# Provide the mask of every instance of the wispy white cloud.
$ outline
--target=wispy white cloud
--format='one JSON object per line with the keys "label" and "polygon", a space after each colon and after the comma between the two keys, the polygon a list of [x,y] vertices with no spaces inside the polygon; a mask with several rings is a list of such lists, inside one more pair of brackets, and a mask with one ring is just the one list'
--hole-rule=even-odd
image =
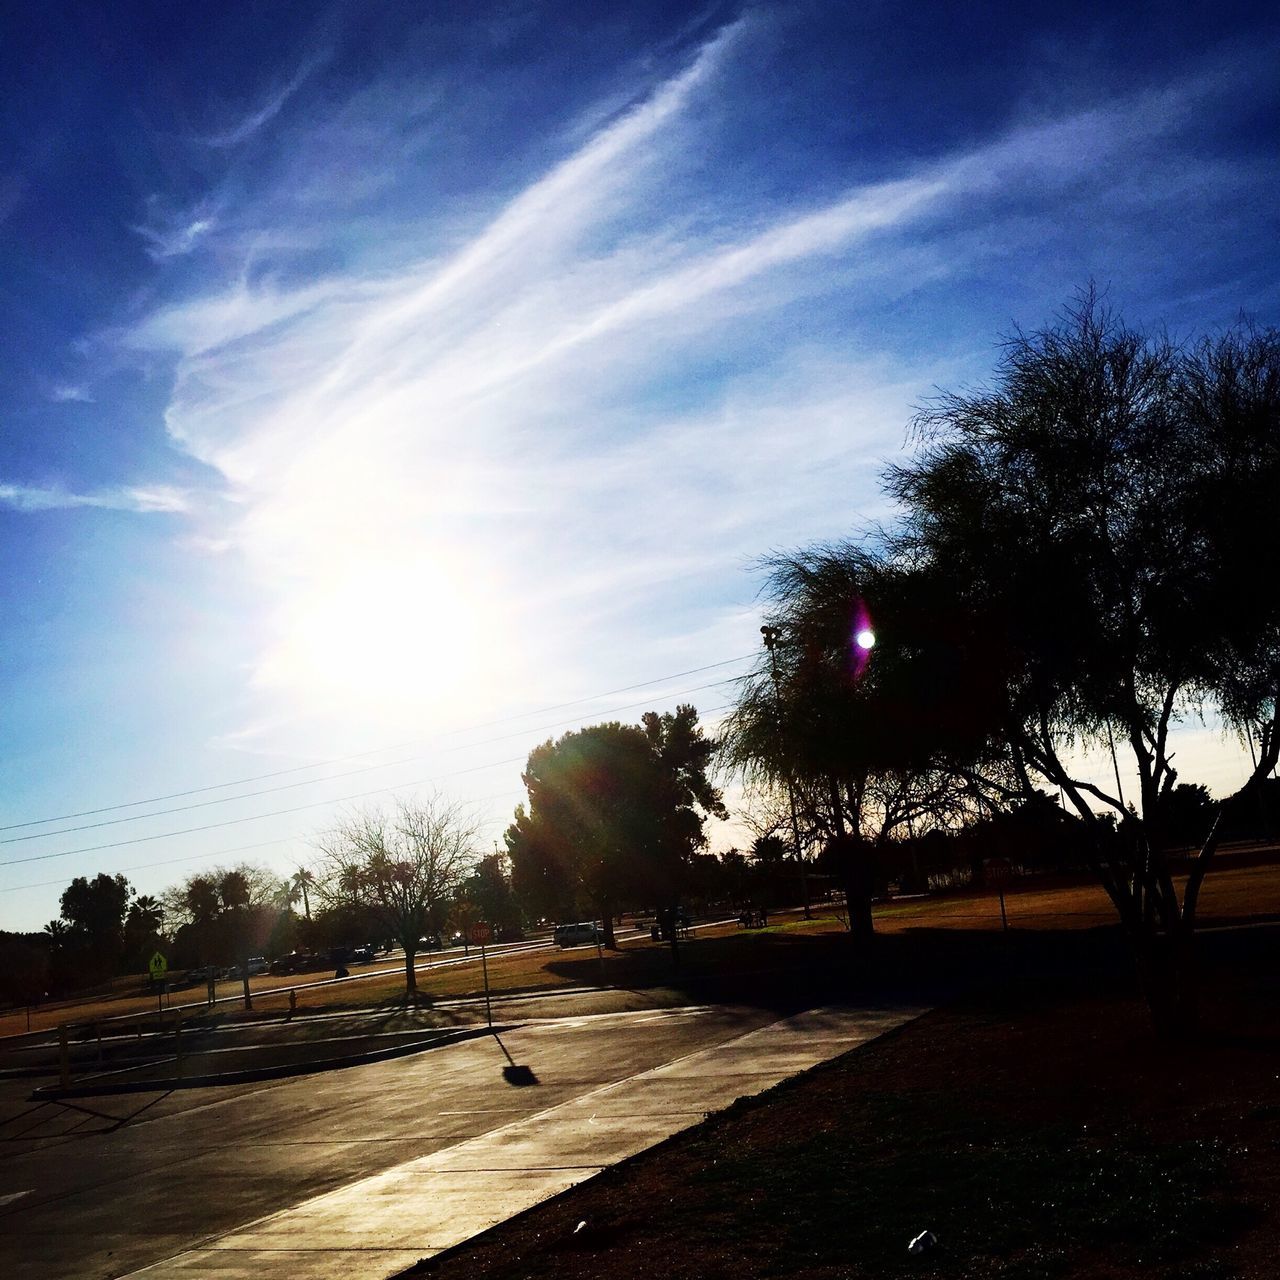
{"label": "wispy white cloud", "polygon": [[196,250],[217,227],[217,215],[210,201],[203,201],[193,209],[166,209],[158,199],[153,198],[149,203],[147,220],[130,228],[145,241],[147,255],[157,262],[185,256]]}
{"label": "wispy white cloud", "polygon": [[0,505],[17,511],[32,512],[80,508],[96,508],[142,513],[187,514],[192,506],[189,495],[181,490],[166,486],[122,487],[90,493],[74,493],[55,486],[45,487],[0,483]]}
{"label": "wispy white cloud", "polygon": [[[607,121],[449,248],[422,258],[417,241],[442,242],[428,206],[422,226],[388,228],[404,243],[381,245],[376,272],[355,263],[293,285],[261,272],[158,308],[122,337],[133,349],[172,352],[178,365],[166,422],[175,441],[228,478],[235,511],[201,535],[213,546],[235,548],[268,606],[257,624],[258,656],[250,674],[258,750],[294,732],[300,742],[382,725],[389,734],[527,697],[526,688],[582,690],[627,651],[669,653],[674,665],[719,658],[731,632],[754,644],[749,560],[770,548],[840,534],[860,517],[884,515],[877,470],[899,448],[912,405],[955,372],[944,353],[890,347],[846,320],[829,329],[830,299],[866,295],[893,314],[936,283],[1079,214],[1122,159],[1178,125],[1199,89],[1140,97],[1029,125],[824,197],[725,208],[704,190],[673,186],[671,168],[698,148],[698,107],[741,72],[755,28],[739,23],[719,35],[662,85]],[[323,237],[323,226],[306,225],[299,238]],[[272,228],[285,243],[297,228]],[[240,221],[264,224],[250,207]]]}
{"label": "wispy white cloud", "polygon": [[261,105],[246,114],[231,127],[200,139],[206,145],[216,148],[231,148],[246,142],[277,117],[289,100],[303,85],[328,59],[328,53],[317,55],[307,59],[287,83],[270,91]]}
{"label": "wispy white cloud", "polygon": [[93,403],[93,395],[86,386],[74,384],[60,384],[53,387],[50,392],[50,399],[57,403],[66,403],[70,402]]}

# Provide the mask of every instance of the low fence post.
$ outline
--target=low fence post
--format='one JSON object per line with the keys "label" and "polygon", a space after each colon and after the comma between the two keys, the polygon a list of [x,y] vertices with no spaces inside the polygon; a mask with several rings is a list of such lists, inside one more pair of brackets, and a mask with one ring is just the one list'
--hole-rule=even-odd
{"label": "low fence post", "polygon": [[70,1074],[68,1032],[65,1024],[59,1024],[59,1059],[60,1081],[61,1088],[65,1090],[70,1087]]}

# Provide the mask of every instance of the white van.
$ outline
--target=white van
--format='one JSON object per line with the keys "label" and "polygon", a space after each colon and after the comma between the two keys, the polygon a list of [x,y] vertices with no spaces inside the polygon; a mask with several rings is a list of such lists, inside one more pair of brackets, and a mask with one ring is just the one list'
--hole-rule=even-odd
{"label": "white van", "polygon": [[597,922],[579,922],[556,925],[553,936],[556,944],[563,948],[568,947],[596,943],[600,935]]}

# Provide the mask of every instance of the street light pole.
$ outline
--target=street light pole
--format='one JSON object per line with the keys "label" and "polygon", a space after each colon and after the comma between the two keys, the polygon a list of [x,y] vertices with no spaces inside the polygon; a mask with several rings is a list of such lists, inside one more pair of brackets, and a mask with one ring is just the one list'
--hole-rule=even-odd
{"label": "street light pole", "polygon": [[[791,761],[788,755],[786,759],[786,776],[794,850],[800,870],[804,917],[811,920],[811,911],[807,875],[807,864],[801,852]],[[780,691],[780,683],[776,650],[781,634],[780,627],[764,625],[760,629],[771,660],[771,672],[774,689],[776,713],[780,732],[783,712]]]}

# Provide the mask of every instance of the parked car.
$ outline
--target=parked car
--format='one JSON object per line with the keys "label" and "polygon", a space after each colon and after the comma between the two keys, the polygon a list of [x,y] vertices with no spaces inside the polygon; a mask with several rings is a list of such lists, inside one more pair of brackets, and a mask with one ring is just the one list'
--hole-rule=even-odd
{"label": "parked car", "polygon": [[289,975],[297,972],[297,963],[300,957],[295,953],[291,953],[278,958],[270,964],[268,972],[273,975]]}
{"label": "parked car", "polygon": [[599,937],[599,929],[596,922],[578,922],[556,925],[553,936],[556,944],[563,948],[568,947],[596,943]]}
{"label": "parked car", "polygon": [[373,961],[374,957],[372,948],[368,946],[358,946],[351,949],[347,958],[349,963],[368,963]]}
{"label": "parked car", "polygon": [[419,948],[424,951],[429,951],[442,950],[444,945],[440,934],[434,933],[419,938]]}
{"label": "parked car", "polygon": [[269,969],[268,961],[262,956],[248,957],[246,968],[249,976],[256,976],[268,973]]}

